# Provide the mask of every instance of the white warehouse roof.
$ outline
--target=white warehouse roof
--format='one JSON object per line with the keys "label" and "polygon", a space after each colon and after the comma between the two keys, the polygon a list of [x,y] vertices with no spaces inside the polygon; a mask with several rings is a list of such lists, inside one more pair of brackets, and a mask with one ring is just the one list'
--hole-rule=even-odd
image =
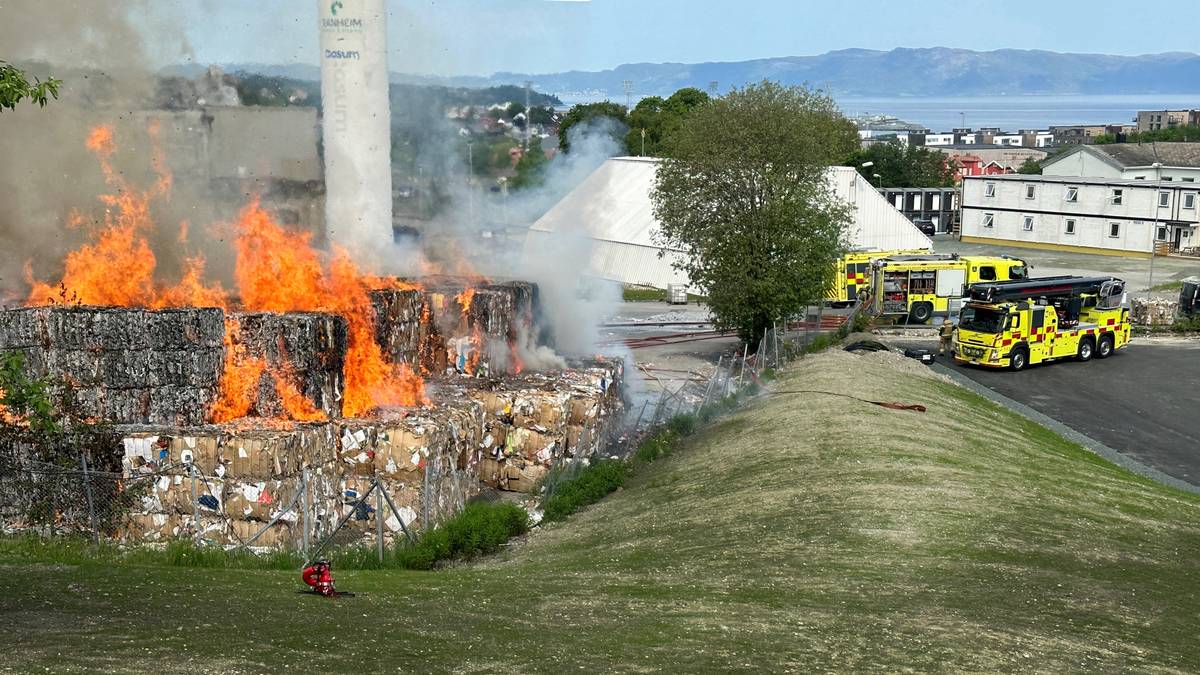
{"label": "white warehouse roof", "polygon": [[[588,274],[613,281],[664,288],[669,283],[687,283],[686,275],[671,268],[671,259],[680,252],[669,250],[663,258],[652,237],[660,225],[652,214],[651,192],[660,160],[653,158],[620,157],[609,159],[536,222],[532,226],[526,242],[525,256],[540,255],[562,247],[565,241],[585,239],[590,249]],[[829,177],[837,196],[856,206],[855,218],[849,229],[851,248],[860,250],[929,249],[932,242],[867,182],[855,169],[848,167],[829,167]]]}

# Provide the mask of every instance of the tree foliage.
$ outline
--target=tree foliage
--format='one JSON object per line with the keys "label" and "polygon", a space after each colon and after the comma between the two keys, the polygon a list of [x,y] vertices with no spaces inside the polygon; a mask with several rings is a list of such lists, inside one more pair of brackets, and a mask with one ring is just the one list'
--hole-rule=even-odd
{"label": "tree foliage", "polygon": [[[861,170],[865,176],[872,179],[872,183],[882,187],[906,188],[951,187],[954,183],[954,171],[947,159],[947,155],[932,149],[891,141],[882,143],[875,143],[866,148],[857,150],[850,154],[848,164]],[[872,162],[873,166],[861,168],[866,162]],[[879,174],[880,178],[874,179],[872,174]]]}
{"label": "tree foliage", "polygon": [[61,428],[49,396],[49,381],[29,378],[26,374],[23,354],[15,351],[0,354],[0,405],[10,412],[24,418],[33,429],[48,434],[58,433]]}
{"label": "tree foliage", "polygon": [[1016,173],[1030,175],[1037,175],[1042,173],[1042,162],[1031,156],[1026,158],[1018,168]]}
{"label": "tree foliage", "polygon": [[530,139],[529,147],[518,162],[516,168],[517,174],[510,180],[509,185],[512,189],[517,190],[539,186],[544,183],[546,166],[549,161],[546,156],[542,146],[541,138],[536,136]]}
{"label": "tree foliage", "polygon": [[656,241],[664,248],[683,252],[674,263],[708,299],[717,327],[737,330],[742,338],[754,345],[772,322],[791,316],[821,299],[832,281],[834,262],[844,249],[851,209],[837,200],[827,176],[827,167],[841,163],[859,143],[854,126],[839,114],[832,99],[823,92],[765,82],[738,90],[695,109],[666,141],[652,196],[655,217],[662,223]]}
{"label": "tree foliage", "polygon": [[25,72],[6,62],[0,60],[0,113],[5,109],[13,110],[20,101],[27,99],[43,108],[47,103],[50,97],[57,99],[61,81],[49,76],[44,82],[35,76],[31,80]]}
{"label": "tree foliage", "polygon": [[1185,125],[1141,132],[1134,131],[1128,134],[1122,139],[1112,134],[1105,134],[1094,137],[1093,142],[1097,144],[1109,144],[1121,142],[1136,143],[1169,142],[1200,142],[1200,126],[1194,125]]}
{"label": "tree foliage", "polygon": [[661,156],[663,141],[680,128],[683,121],[695,108],[707,104],[710,100],[708,94],[696,88],[688,87],[679,90],[665,100],[660,97],[648,97],[641,100],[629,115],[629,131],[624,142],[630,155]]}
{"label": "tree foliage", "polygon": [[558,132],[560,149],[565,152],[570,152],[569,132],[572,127],[585,123],[600,117],[609,117],[619,124],[614,124],[614,138],[619,144],[623,144],[625,132],[629,122],[627,109],[623,106],[609,101],[586,104],[577,104],[570,109],[561,121]]}

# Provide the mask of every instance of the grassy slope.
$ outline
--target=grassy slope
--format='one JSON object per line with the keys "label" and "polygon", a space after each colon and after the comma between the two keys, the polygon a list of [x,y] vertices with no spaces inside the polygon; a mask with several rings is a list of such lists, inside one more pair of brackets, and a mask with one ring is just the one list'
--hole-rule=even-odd
{"label": "grassy slope", "polygon": [[1048,432],[924,372],[914,363],[836,352],[808,359],[784,375],[779,388],[824,390],[928,405],[929,413],[898,412],[824,395],[779,395],[720,424],[675,455],[648,468],[608,500],[546,530],[497,560],[436,573],[342,572],[338,585],[363,595],[335,602],[294,594],[297,578],[289,573],[35,563],[0,554],[0,623],[24,628],[8,632],[0,666],[24,672],[36,665],[124,670],[277,669],[282,666],[327,670],[621,670],[940,669],[1200,668],[1194,631],[1200,608],[1200,499],[1161,487],[1116,468]]}

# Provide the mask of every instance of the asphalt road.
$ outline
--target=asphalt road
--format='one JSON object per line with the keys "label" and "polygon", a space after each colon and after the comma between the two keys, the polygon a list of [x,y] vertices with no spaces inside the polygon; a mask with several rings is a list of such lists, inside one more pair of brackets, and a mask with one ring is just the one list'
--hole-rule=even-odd
{"label": "asphalt road", "polygon": [[1194,485],[1200,485],[1200,358],[1200,343],[1192,341],[1135,342],[1108,359],[1086,362],[1064,361],[1035,366],[1018,373],[956,364],[938,360],[984,386],[1028,406],[1140,462]]}

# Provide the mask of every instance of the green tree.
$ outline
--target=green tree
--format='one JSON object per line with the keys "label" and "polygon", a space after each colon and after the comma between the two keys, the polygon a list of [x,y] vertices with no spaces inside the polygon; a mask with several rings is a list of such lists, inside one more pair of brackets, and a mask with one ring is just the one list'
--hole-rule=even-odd
{"label": "green tree", "polygon": [[1042,170],[1042,162],[1031,156],[1026,158],[1018,168],[1017,171],[1020,174],[1034,175],[1041,174]]}
{"label": "green tree", "polygon": [[[859,149],[851,153],[846,163],[861,170],[869,177],[874,173],[881,177],[871,182],[883,187],[951,187],[954,181],[954,172],[947,159],[947,155],[928,148],[907,145],[894,141],[875,143],[864,149]],[[862,170],[862,165],[869,162],[873,165]]]}
{"label": "green tree", "polygon": [[516,175],[509,182],[510,189],[517,190],[543,185],[545,179],[545,170],[548,160],[543,149],[540,137],[532,137],[530,141],[528,150],[523,154],[516,167]]}
{"label": "green tree", "polygon": [[707,104],[710,100],[708,94],[698,89],[689,87],[679,90],[666,100],[659,97],[648,97],[641,100],[630,114],[629,119],[630,130],[625,139],[627,150],[631,155],[660,156],[662,152],[662,144],[665,139],[678,130],[685,118],[697,107]]}
{"label": "green tree", "polygon": [[17,104],[26,98],[44,108],[50,97],[57,99],[61,81],[49,76],[44,82],[35,76],[31,81],[25,72],[3,61],[0,61],[0,113],[6,108],[11,110],[15,108]]}
{"label": "green tree", "polygon": [[841,163],[859,143],[856,128],[839,113],[831,97],[820,91],[765,82],[738,90],[695,109],[667,141],[652,193],[654,214],[661,224],[656,243],[683,253],[674,263],[708,299],[717,327],[735,330],[753,346],[771,324],[821,300],[833,280],[834,261],[844,251],[851,209],[837,199],[828,177],[828,166]]}
{"label": "green tree", "polygon": [[598,103],[578,104],[572,107],[563,118],[558,131],[560,149],[565,152],[570,152],[569,130],[577,125],[601,118],[608,118],[613,120],[617,123],[614,127],[614,139],[619,143],[623,142],[623,138],[628,122],[628,112],[624,106],[608,101]]}
{"label": "green tree", "polygon": [[1116,135],[1109,133],[1100,134],[1093,137],[1093,143],[1097,145],[1103,145],[1116,143],[1118,139],[1117,139]]}

